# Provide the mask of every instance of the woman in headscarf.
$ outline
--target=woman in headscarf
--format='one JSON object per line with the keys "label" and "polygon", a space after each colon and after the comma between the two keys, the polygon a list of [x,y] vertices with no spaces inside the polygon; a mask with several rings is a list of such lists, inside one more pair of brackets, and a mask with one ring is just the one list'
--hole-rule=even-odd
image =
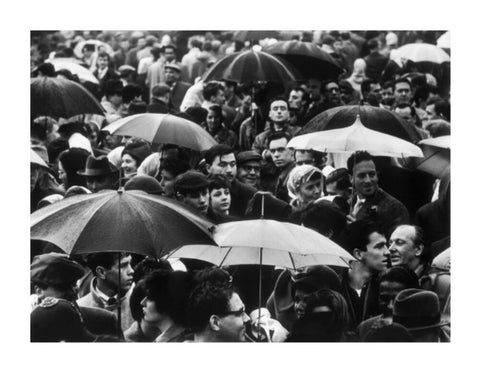
{"label": "woman in headscarf", "polygon": [[354,61],[352,74],[346,79],[345,80],[350,83],[350,84],[355,91],[361,96],[361,84],[366,78],[365,69],[366,71],[366,63],[364,59],[363,58],[359,58]]}
{"label": "woman in headscarf", "polygon": [[294,167],[288,176],[287,187],[289,195],[292,199],[291,203],[292,207],[298,210],[303,210],[308,205],[318,199],[323,195],[323,190],[324,184],[323,179],[324,177],[320,169],[314,166],[306,164]]}

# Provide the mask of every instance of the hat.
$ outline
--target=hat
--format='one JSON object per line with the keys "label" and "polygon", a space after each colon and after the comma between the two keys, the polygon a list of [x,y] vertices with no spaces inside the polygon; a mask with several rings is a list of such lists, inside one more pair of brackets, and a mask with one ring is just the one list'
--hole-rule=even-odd
{"label": "hat", "polygon": [[95,336],[86,330],[80,311],[76,308],[74,304],[66,300],[50,297],[46,297],[41,304],[32,311],[31,316],[31,342],[91,342],[95,340]]}
{"label": "hat", "polygon": [[140,141],[132,141],[134,142],[127,143],[122,151],[121,156],[128,154],[137,162],[137,168],[142,163],[145,158],[151,154],[151,147],[148,143]]}
{"label": "hat", "polygon": [[261,155],[254,151],[250,150],[249,151],[245,151],[238,153],[236,157],[237,165],[240,165],[250,161],[257,161],[261,162],[263,158],[262,157]]}
{"label": "hat", "polygon": [[144,191],[150,194],[158,194],[158,195],[162,193],[162,189],[160,183],[154,178],[150,176],[146,175],[136,175],[129,180],[125,185],[125,190],[139,190]]}
{"label": "hat", "polygon": [[338,276],[335,271],[327,266],[322,265],[310,266],[305,272],[298,273],[293,279],[292,290],[292,296],[297,288],[301,288],[311,292],[317,291],[324,288],[330,289],[341,293],[341,285],[340,280]]}
{"label": "hat", "polygon": [[155,85],[152,89],[152,96],[164,96],[166,93],[171,91],[171,89],[168,85],[164,83],[162,83]]}
{"label": "hat", "polygon": [[120,80],[114,79],[110,79],[105,82],[105,88],[104,90],[106,95],[112,95],[116,93],[117,93],[121,94],[123,89],[123,84]]}
{"label": "hat", "polygon": [[209,186],[209,182],[206,176],[202,173],[192,170],[190,170],[177,176],[174,182],[174,189],[176,192],[181,190],[188,191],[195,191],[201,189],[207,188]]}
{"label": "hat", "polygon": [[52,252],[35,256],[30,266],[31,276],[31,281],[35,283],[38,282],[47,285],[72,285],[85,274],[82,266],[68,257],[66,254],[56,253]]}
{"label": "hat", "polygon": [[107,155],[102,155],[98,157],[91,155],[87,159],[84,171],[77,171],[77,174],[85,176],[99,176],[113,174],[117,172],[117,170],[109,161]]}
{"label": "hat", "polygon": [[439,299],[436,293],[420,289],[410,288],[398,292],[393,304],[393,322],[401,324],[410,331],[422,330],[441,327],[449,324],[449,321],[442,318]]}
{"label": "hat", "polygon": [[169,69],[173,69],[179,72],[180,74],[181,72],[181,68],[179,64],[172,62],[168,63],[166,63],[164,67],[164,69],[171,68]]}

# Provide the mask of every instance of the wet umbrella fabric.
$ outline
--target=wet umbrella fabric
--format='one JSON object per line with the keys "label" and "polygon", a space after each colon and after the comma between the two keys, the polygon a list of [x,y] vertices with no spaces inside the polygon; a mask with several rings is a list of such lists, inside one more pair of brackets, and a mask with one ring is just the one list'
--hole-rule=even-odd
{"label": "wet umbrella fabric", "polygon": [[55,118],[70,118],[76,115],[85,114],[96,114],[104,116],[104,110],[96,98],[87,90],[81,85],[69,80],[59,78],[45,77],[31,78],[30,94],[31,92],[31,116],[33,119],[40,116],[49,116]]}
{"label": "wet umbrella fabric", "polygon": [[47,169],[49,169],[49,167],[45,161],[32,149],[31,148],[30,157],[30,162],[34,164],[36,164]]}
{"label": "wet umbrella fabric", "polygon": [[55,68],[55,72],[60,70],[65,69],[78,76],[79,79],[83,82],[87,81],[92,83],[99,84],[98,79],[89,70],[78,63],[71,60],[73,59],[62,58],[54,59],[49,62],[53,64]]}
{"label": "wet umbrella fabric", "polygon": [[243,30],[239,31],[235,31],[233,35],[233,40],[238,41],[249,41],[262,40],[266,38],[278,38],[280,34],[278,31],[268,30]]}
{"label": "wet umbrella fabric", "polygon": [[207,150],[217,143],[208,132],[195,123],[183,118],[169,114],[162,114],[146,113],[129,116],[118,120],[104,128],[103,130],[116,135],[127,135],[141,138],[154,144],[174,144],[199,151]]}
{"label": "wet umbrella fabric", "polygon": [[416,144],[421,138],[414,126],[406,122],[399,116],[390,110],[378,107],[354,105],[346,105],[337,107],[324,111],[313,118],[301,129],[297,135],[300,135],[325,130],[338,129],[350,126],[356,119],[357,115],[360,115],[360,120],[364,126],[370,129],[397,137]]}
{"label": "wet umbrella fabric", "polygon": [[56,245],[69,254],[78,254],[100,252],[130,252],[160,258],[177,247],[192,244],[216,245],[210,233],[213,223],[179,203],[170,199],[136,190],[128,191],[107,190],[94,194],[73,196],[41,209],[31,214],[31,239],[48,241]]}
{"label": "wet umbrella fabric", "polygon": [[396,55],[400,58],[404,58],[413,62],[430,62],[434,63],[439,64],[450,61],[450,56],[442,49],[434,45],[425,43],[414,43],[410,44],[407,44],[401,47],[396,50]]}
{"label": "wet umbrella fabric", "polygon": [[415,160],[415,167],[420,170],[431,174],[440,179],[450,172],[450,136],[441,136],[439,137],[426,139],[419,142],[418,144],[423,151],[425,156],[424,158]]}

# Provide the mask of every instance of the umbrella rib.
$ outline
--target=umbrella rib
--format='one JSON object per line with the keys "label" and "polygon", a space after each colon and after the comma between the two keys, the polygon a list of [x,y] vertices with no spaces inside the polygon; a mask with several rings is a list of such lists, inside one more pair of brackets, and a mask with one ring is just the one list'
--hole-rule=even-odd
{"label": "umbrella rib", "polygon": [[296,269],[295,265],[291,252],[288,252],[288,254],[292,263],[292,267],[295,271]]}
{"label": "umbrella rib", "polygon": [[233,246],[231,246],[228,250],[227,252],[218,266],[221,267],[225,261],[230,252],[233,248]]}

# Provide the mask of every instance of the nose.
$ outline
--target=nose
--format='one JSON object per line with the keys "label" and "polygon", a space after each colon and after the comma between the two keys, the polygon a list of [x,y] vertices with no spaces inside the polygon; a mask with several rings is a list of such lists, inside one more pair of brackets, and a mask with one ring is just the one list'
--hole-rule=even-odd
{"label": "nose", "polygon": [[140,304],[143,306],[141,307],[146,307],[146,297],[145,297],[141,300]]}
{"label": "nose", "polygon": [[393,305],[394,299],[390,299],[390,301],[388,303],[387,308],[391,311],[393,311]]}
{"label": "nose", "polygon": [[246,323],[250,322],[251,320],[251,319],[247,314],[245,311],[243,314],[243,322]]}

